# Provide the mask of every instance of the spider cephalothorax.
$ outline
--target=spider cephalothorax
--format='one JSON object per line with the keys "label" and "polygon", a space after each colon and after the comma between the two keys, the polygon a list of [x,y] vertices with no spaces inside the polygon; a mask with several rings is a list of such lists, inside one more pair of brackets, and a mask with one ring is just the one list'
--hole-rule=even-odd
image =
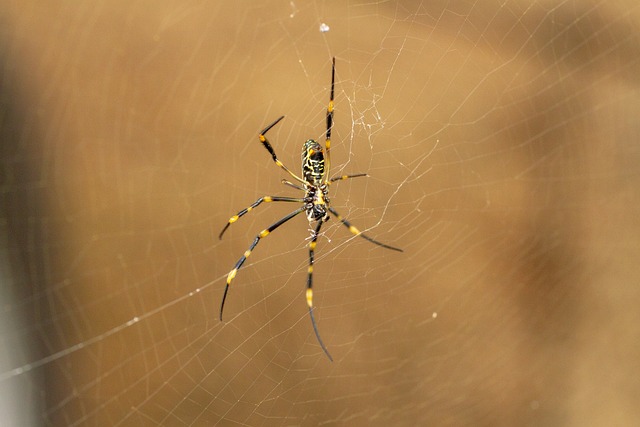
{"label": "spider cephalothorax", "polygon": [[310,186],[306,189],[305,202],[307,219],[311,222],[321,220],[325,222],[329,220],[330,218],[327,208],[329,201],[327,195],[328,191],[328,187],[324,184],[318,187],[314,186]]}
{"label": "spider cephalothorax", "polygon": [[259,135],[260,141],[270,154],[276,165],[286,171],[297,182],[283,181],[283,183],[304,192],[301,198],[270,196],[261,197],[251,205],[231,217],[219,235],[220,239],[230,225],[259,205],[264,202],[299,202],[302,206],[279,220],[258,234],[251,245],[228,274],[220,310],[220,317],[221,321],[225,300],[231,283],[238,271],[260,240],[268,235],[274,230],[300,213],[305,212],[309,222],[315,224],[309,244],[309,261],[306,298],[312,325],[319,344],[329,359],[333,360],[321,338],[313,314],[313,297],[312,286],[314,258],[316,243],[322,224],[330,219],[330,214],[334,216],[349,229],[352,234],[359,236],[379,246],[389,249],[402,252],[401,249],[381,243],[364,234],[332,208],[329,203],[328,193],[330,184],[336,181],[357,177],[366,176],[364,173],[338,176],[329,179],[331,132],[333,125],[335,66],[335,58],[333,59],[330,98],[326,117],[327,129],[324,149],[319,143],[312,139],[307,140],[303,145],[302,156],[302,177],[298,176],[289,170],[279,159],[265,135],[273,127],[285,117],[280,117],[261,131]]}

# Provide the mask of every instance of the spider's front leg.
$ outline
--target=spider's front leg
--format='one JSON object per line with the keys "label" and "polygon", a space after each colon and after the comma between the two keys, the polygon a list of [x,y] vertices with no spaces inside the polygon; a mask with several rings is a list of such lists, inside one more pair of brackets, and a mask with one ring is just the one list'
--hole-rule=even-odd
{"label": "spider's front leg", "polygon": [[336,210],[331,207],[328,207],[329,212],[335,216],[340,221],[345,225],[354,236],[359,236],[374,244],[394,251],[403,252],[403,250],[399,248],[388,245],[380,242],[366,235],[354,226],[347,220],[342,217]]}
{"label": "spider's front leg", "polygon": [[333,361],[332,357],[328,351],[321,338],[313,313],[313,293],[312,289],[313,269],[315,249],[320,229],[323,223],[323,219],[321,217],[313,233],[311,241],[309,243],[309,258],[308,277],[306,295],[307,304],[309,309],[309,314],[316,337],[322,349],[329,359]]}
{"label": "spider's front leg", "polygon": [[248,249],[238,261],[232,270],[228,273],[227,278],[226,285],[221,304],[220,313],[220,320],[222,321],[223,310],[229,287],[237,272],[249,256],[260,240],[268,235],[280,226],[305,210],[305,206],[300,207],[302,208],[297,209],[279,220],[267,228],[258,233],[253,242]]}
{"label": "spider's front leg", "polygon": [[264,202],[266,203],[275,202],[304,202],[304,199],[300,198],[283,197],[273,196],[263,196],[257,200],[253,204],[237,213],[236,215],[232,216],[222,230],[219,235],[219,239],[223,239],[221,238],[229,226],[243,216]]}

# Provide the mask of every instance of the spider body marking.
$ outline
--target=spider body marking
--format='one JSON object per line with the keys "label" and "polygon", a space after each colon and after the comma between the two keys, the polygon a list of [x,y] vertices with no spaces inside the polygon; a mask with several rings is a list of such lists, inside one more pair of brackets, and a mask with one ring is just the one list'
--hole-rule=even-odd
{"label": "spider body marking", "polygon": [[325,167],[324,152],[322,146],[314,140],[310,139],[303,144],[302,159],[302,174],[303,178],[306,182],[305,187],[306,216],[309,222],[317,221],[321,220],[325,222],[331,218],[326,208],[329,202],[328,195],[328,186],[325,180]]}
{"label": "spider body marking", "polygon": [[285,117],[280,117],[261,131],[259,135],[259,140],[271,156],[276,165],[289,174],[298,183],[282,180],[283,183],[304,192],[303,198],[271,196],[262,196],[251,205],[230,218],[219,235],[220,240],[230,225],[262,203],[279,202],[299,203],[303,205],[258,233],[251,244],[228,274],[220,309],[220,320],[222,320],[223,309],[229,288],[238,271],[260,241],[283,224],[304,211],[310,224],[315,223],[309,245],[309,263],[307,275],[307,281],[306,300],[313,329],[320,346],[329,359],[333,360],[322,340],[313,313],[313,271],[317,241],[322,225],[334,216],[355,236],[361,237],[372,243],[387,249],[402,252],[402,249],[384,244],[364,234],[343,217],[334,209],[330,205],[328,194],[330,184],[334,182],[368,175],[364,173],[337,176],[329,179],[330,162],[331,133],[333,125],[335,73],[335,58],[333,58],[330,97],[326,115],[326,125],[325,144],[324,148],[317,141],[310,139],[304,142],[301,158],[302,164],[302,177],[297,176],[280,161],[266,136],[267,132]]}

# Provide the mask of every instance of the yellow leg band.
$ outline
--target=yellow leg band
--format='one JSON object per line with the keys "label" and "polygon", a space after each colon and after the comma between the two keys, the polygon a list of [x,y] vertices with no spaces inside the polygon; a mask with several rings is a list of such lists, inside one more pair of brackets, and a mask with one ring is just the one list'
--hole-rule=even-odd
{"label": "yellow leg band", "polygon": [[306,294],[306,298],[308,306],[311,308],[313,307],[312,301],[313,295],[312,289],[307,289]]}
{"label": "yellow leg band", "polygon": [[234,269],[230,271],[227,278],[227,284],[229,285],[231,282],[235,277],[237,273],[237,269]]}

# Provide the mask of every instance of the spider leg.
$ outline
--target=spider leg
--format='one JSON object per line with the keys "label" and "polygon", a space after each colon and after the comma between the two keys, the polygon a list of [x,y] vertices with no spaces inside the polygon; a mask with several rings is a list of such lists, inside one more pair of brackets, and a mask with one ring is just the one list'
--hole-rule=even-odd
{"label": "spider leg", "polygon": [[281,116],[272,123],[266,127],[260,132],[259,137],[261,142],[271,155],[273,160],[277,166],[281,168],[291,175],[294,179],[304,184],[308,184],[304,180],[295,174],[291,171],[278,159],[276,154],[273,148],[266,137],[266,133],[279,122],[285,117]]}
{"label": "spider leg", "polygon": [[294,188],[302,191],[306,191],[306,189],[285,179],[282,179],[281,182],[282,184],[287,185]]}
{"label": "spider leg", "polygon": [[303,203],[305,199],[299,198],[284,197],[270,196],[263,196],[257,200],[253,204],[237,213],[236,215],[232,216],[222,230],[219,235],[219,239],[222,239],[222,237],[225,232],[230,225],[262,203],[275,202],[298,202]]}
{"label": "spider leg", "polygon": [[336,176],[330,179],[329,182],[334,182],[348,179],[352,178],[361,177],[368,177],[368,174],[366,173],[360,173],[358,174],[344,175],[340,176]]}
{"label": "spider leg", "polygon": [[231,281],[235,278],[237,272],[249,256],[260,240],[270,234],[274,230],[297,215],[305,210],[305,206],[302,206],[279,220],[267,228],[258,233],[253,242],[248,249],[238,261],[232,270],[228,273],[227,278],[226,285],[221,304],[220,313],[220,320],[222,321],[223,308]]}
{"label": "spider leg", "polygon": [[370,242],[382,247],[396,251],[403,252],[403,250],[392,246],[381,243],[368,236],[364,234],[354,226],[347,220],[342,217],[336,210],[331,207],[328,207],[328,210],[340,221],[346,226],[353,235],[362,237]]}
{"label": "spider leg", "polygon": [[326,126],[327,124],[326,134],[325,149],[326,153],[325,160],[325,176],[328,176],[330,172],[330,159],[331,137],[331,133],[333,125],[334,103],[334,96],[335,74],[335,58],[334,56],[332,63],[331,87],[330,92],[330,98],[326,114]]}
{"label": "spider leg", "polygon": [[308,276],[306,296],[307,303],[309,310],[310,317],[315,334],[322,349],[329,359],[333,361],[332,357],[321,339],[318,328],[313,315],[313,305],[312,301],[313,297],[312,286],[313,268],[316,243],[323,220],[318,220],[318,224],[313,233],[312,238],[309,244],[309,259]]}

